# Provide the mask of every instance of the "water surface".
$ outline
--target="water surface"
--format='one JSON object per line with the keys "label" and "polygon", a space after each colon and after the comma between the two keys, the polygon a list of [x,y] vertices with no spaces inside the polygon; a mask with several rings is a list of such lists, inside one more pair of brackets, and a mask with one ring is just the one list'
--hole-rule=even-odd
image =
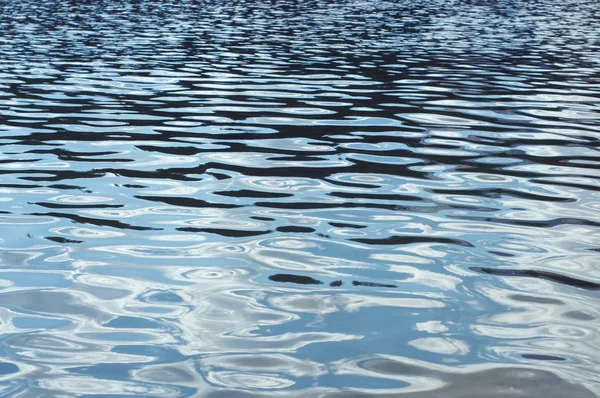
{"label": "water surface", "polygon": [[600,2],[579,0],[287,1],[62,1],[0,0],[0,395],[10,397],[64,396],[103,397],[279,396],[286,397],[583,397],[600,396],[599,142],[600,134]]}

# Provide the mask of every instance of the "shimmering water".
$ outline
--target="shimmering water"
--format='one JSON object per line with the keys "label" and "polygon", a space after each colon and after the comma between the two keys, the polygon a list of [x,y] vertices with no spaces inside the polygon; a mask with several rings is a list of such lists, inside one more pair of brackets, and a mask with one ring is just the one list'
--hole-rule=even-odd
{"label": "shimmering water", "polygon": [[328,397],[592,397],[600,395],[600,241],[599,148],[600,139],[600,1],[474,0],[335,1],[331,0],[80,1],[0,0],[0,395],[10,397],[152,397],[229,396]]}

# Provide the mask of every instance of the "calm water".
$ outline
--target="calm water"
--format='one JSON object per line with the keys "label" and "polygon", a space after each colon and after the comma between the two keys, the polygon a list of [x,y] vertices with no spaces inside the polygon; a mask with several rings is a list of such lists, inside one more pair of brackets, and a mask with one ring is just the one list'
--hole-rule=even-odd
{"label": "calm water", "polygon": [[78,1],[0,0],[0,395],[8,397],[264,397],[507,397],[584,398],[600,396],[600,162],[600,1],[535,1],[400,0],[396,1],[288,0]]}

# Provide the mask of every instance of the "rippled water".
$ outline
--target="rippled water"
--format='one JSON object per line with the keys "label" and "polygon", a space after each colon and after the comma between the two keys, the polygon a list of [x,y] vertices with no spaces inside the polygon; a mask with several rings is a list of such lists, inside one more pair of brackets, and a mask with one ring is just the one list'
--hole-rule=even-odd
{"label": "rippled water", "polygon": [[366,397],[375,395],[416,397],[592,397],[600,395],[600,241],[599,148],[600,139],[600,2],[577,0],[239,1],[73,1],[0,0],[0,396],[59,396],[207,396]]}

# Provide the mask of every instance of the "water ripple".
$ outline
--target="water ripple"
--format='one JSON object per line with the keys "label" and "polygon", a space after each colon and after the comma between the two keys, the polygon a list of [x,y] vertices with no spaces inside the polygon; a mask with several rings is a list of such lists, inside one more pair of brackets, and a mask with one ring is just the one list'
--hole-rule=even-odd
{"label": "water ripple", "polygon": [[0,396],[266,396],[408,396],[413,397],[600,396],[597,375],[600,341],[598,330],[600,191],[599,156],[600,67],[598,63],[600,7],[598,1],[351,1],[307,0],[300,2],[202,1],[1,1],[0,8],[0,322],[3,356],[0,366]]}

